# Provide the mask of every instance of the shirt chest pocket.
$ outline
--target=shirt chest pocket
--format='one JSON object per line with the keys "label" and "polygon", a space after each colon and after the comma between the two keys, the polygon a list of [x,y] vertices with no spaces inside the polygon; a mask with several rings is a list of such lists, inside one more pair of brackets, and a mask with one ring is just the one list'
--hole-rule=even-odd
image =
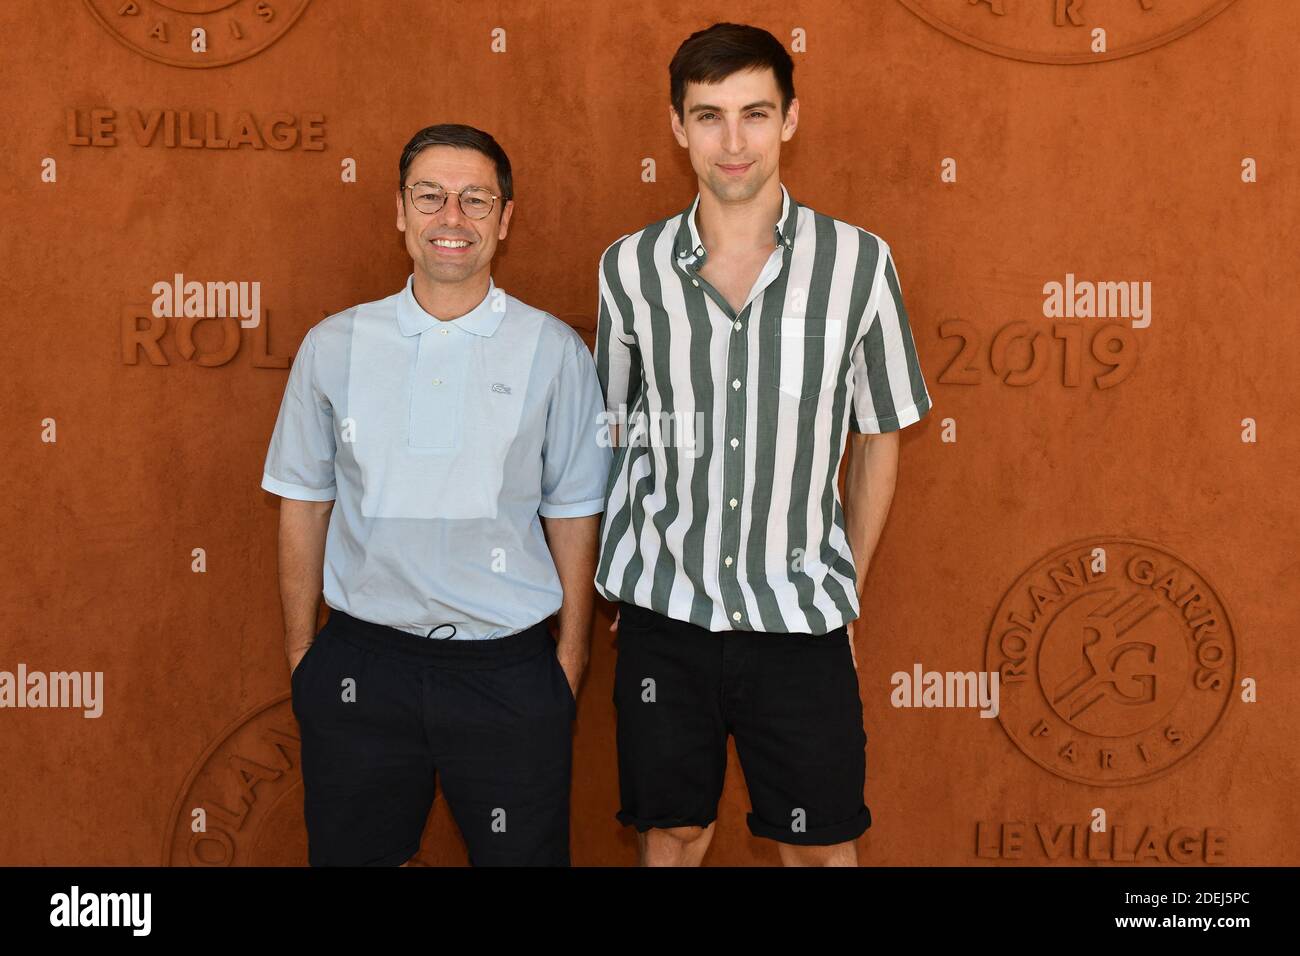
{"label": "shirt chest pocket", "polygon": [[781,393],[801,401],[816,397],[834,384],[840,371],[844,337],[843,319],[812,316],[784,316],[780,318],[772,354],[772,381]]}
{"label": "shirt chest pocket", "polygon": [[392,393],[381,388],[355,389],[351,397],[356,425],[352,451],[360,473],[362,515],[369,518],[442,519],[496,518],[500,502],[509,453],[520,433],[527,381],[496,381],[492,375],[480,374],[475,362],[468,360],[460,370],[438,373],[439,382],[416,380],[406,402],[391,403]]}

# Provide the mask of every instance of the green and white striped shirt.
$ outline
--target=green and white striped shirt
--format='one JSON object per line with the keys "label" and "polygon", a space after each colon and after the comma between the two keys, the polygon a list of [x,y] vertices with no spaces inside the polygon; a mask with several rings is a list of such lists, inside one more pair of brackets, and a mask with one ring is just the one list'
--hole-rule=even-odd
{"label": "green and white striped shirt", "polygon": [[595,586],[604,598],[629,602],[708,629],[825,633],[859,616],[855,570],[836,482],[848,432],[881,433],[916,423],[931,407],[888,244],[872,233],[799,205],[782,185],[782,212],[775,229],[776,246],[738,314],[698,272],[707,257],[696,227],[698,195],[687,210],[612,242],[600,259],[596,364],[609,422],[625,423],[608,481]]}

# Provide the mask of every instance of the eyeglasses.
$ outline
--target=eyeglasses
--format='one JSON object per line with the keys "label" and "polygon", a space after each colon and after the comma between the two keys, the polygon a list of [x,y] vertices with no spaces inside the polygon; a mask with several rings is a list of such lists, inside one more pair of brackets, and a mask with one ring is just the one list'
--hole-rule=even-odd
{"label": "eyeglasses", "polygon": [[448,193],[456,193],[462,213],[470,219],[482,219],[489,215],[498,196],[492,194],[484,187],[472,186],[462,190],[449,190],[437,183],[422,181],[401,188],[410,190],[413,204],[417,210],[430,214],[438,212],[444,205]]}

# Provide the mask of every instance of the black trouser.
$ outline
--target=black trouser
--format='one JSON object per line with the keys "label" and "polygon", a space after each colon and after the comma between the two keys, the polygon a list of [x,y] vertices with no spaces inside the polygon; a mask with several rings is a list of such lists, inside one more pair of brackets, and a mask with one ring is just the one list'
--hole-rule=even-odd
{"label": "black trouser", "polygon": [[291,675],[293,709],[301,727],[304,804],[311,865],[399,865],[415,855],[434,799],[436,775],[475,865],[569,865],[569,801],[573,722],[577,707],[544,620],[520,633],[490,640],[438,640],[363,621],[332,608],[330,618]]}

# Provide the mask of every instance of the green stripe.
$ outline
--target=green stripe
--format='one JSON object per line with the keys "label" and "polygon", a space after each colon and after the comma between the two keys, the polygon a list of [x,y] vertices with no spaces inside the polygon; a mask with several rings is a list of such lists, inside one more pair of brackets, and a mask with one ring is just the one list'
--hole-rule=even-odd
{"label": "green stripe", "polygon": [[748,583],[756,598],[764,631],[783,631],[788,628],[776,597],[768,581],[766,567],[767,525],[771,510],[771,491],[773,486],[777,448],[776,440],[780,393],[779,382],[771,356],[778,346],[780,325],[789,280],[792,251],[788,248],[783,255],[783,269],[763,294],[759,328],[758,391],[756,402],[756,425],[755,472],[750,501],[741,503],[750,511],[750,533],[743,545]]}
{"label": "green stripe", "polygon": [[[651,436],[647,430],[645,438],[647,445],[639,449],[650,456],[651,469],[638,481],[630,500],[636,502],[632,517],[634,547],[632,556],[624,570],[618,593],[630,602],[644,569],[644,559],[639,544],[645,518],[644,497],[653,490],[655,477],[653,451],[648,445]],[[671,383],[667,375],[668,357],[662,343],[668,340],[668,318],[663,308],[651,308],[649,312],[652,329],[652,353],[649,359],[653,366],[659,393],[666,396],[661,405],[671,407]],[[646,297],[646,287],[652,284],[657,290],[657,273],[654,267],[654,245],[667,222],[663,220],[644,230],[636,249],[639,279],[638,295],[653,305],[659,299]],[[647,402],[639,406],[648,413]]]}
{"label": "green stripe", "polygon": [[[858,331],[862,324],[871,286],[870,277],[874,276],[879,256],[879,245],[875,238],[858,227],[858,248],[849,306],[849,325],[846,331],[845,344],[856,341]],[[827,532],[822,542],[821,561],[857,585],[856,567],[829,544],[829,531],[833,524],[845,528],[842,509],[836,500],[840,460],[833,459],[822,499],[822,522]],[[832,411],[831,449],[839,449],[844,439],[842,420],[844,405],[852,397],[852,387],[837,390]],[[853,611],[851,599],[837,580],[828,575],[825,580],[827,593],[846,620]],[[852,361],[853,349],[845,348],[836,382],[844,381]],[[857,507],[865,507],[866,502],[857,502]]]}

